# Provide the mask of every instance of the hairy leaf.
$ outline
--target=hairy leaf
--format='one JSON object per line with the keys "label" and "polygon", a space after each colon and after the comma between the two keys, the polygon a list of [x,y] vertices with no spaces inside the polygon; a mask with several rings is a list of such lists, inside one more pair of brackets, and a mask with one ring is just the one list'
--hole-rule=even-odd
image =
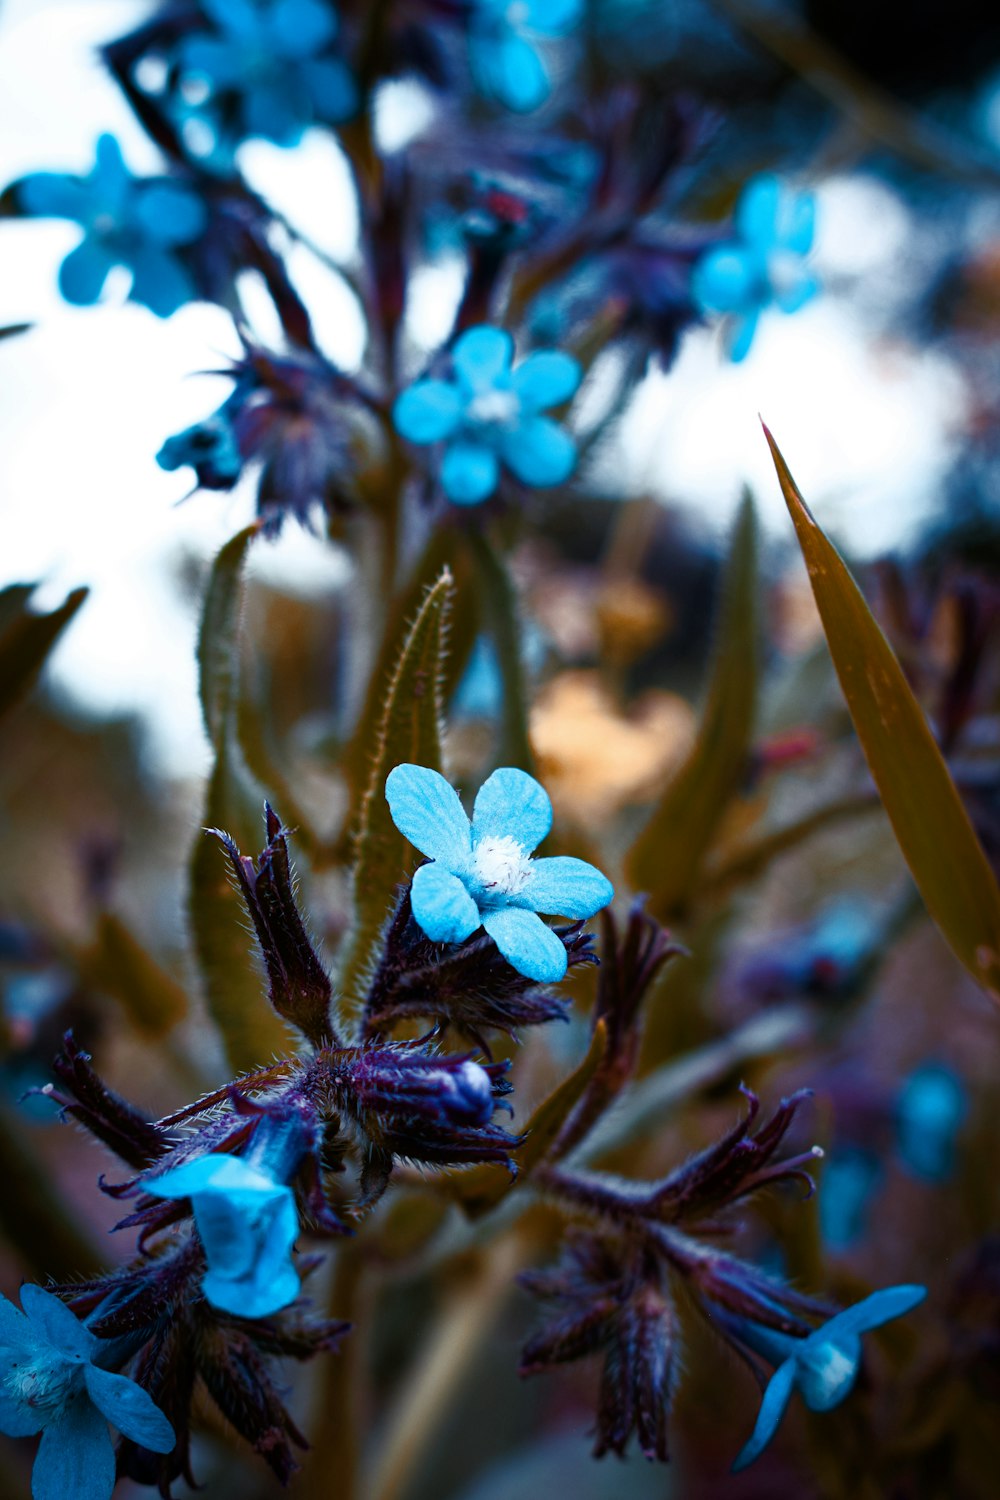
{"label": "hairy leaf", "polygon": [[61,606],[48,613],[36,613],[27,608],[34,586],[15,585],[0,594],[0,716],[16,704],[32,687],[57,641],[88,596],[88,588],[79,588],[72,591]]}

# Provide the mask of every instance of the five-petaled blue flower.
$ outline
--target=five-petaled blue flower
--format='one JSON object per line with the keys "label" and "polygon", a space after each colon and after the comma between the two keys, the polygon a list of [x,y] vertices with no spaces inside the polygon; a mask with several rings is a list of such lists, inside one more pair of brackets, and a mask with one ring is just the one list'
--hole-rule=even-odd
{"label": "five-petaled blue flower", "polygon": [[19,203],[29,215],[70,219],[84,227],[83,241],[63,260],[59,275],[60,290],[67,301],[81,306],[97,303],[111,269],[120,264],[133,273],[129,298],[165,318],[197,295],[191,277],[175,251],[198,238],[208,221],[205,206],[195,192],[167,178],[136,179],[128,170],[115,137],[105,134],[97,142],[95,167],[87,177],[45,172],[29,175],[18,184]]}
{"label": "five-petaled blue flower", "polygon": [[268,1317],[295,1300],[301,1285],[290,1255],[299,1229],[294,1194],[286,1183],[276,1180],[263,1163],[253,1164],[228,1153],[205,1154],[145,1182],[148,1193],[171,1200],[191,1198],[194,1217],[209,1266],[202,1285],[207,1300],[218,1309],[248,1318]]}
{"label": "five-petaled blue flower", "polygon": [[[355,113],[359,91],[345,62],[330,51],[339,27],[334,7],[320,0],[201,0],[201,6],[218,31],[188,35],[179,49],[183,107],[210,127],[205,140],[209,154],[225,143],[234,144],[245,137],[262,137],[281,145],[296,145],[307,126],[316,121],[336,123]],[[236,100],[237,121],[225,118],[230,100]]]}
{"label": "five-petaled blue flower", "polygon": [[583,0],[478,0],[470,19],[469,47],[472,72],[480,89],[512,111],[529,112],[543,104],[552,89],[549,73],[532,39],[563,36],[575,27],[583,10]]}
{"label": "five-petaled blue flower", "polygon": [[918,1285],[901,1285],[880,1290],[838,1314],[807,1337],[797,1338],[740,1319],[739,1338],[777,1366],[765,1393],[753,1435],[734,1462],[733,1471],[740,1471],[755,1461],[774,1436],[794,1388],[798,1388],[809,1409],[819,1412],[830,1410],[842,1402],[851,1391],[859,1371],[862,1354],[860,1334],[906,1314],[924,1300],[927,1289]]}
{"label": "five-petaled blue flower", "polygon": [[126,1376],[110,1372],[98,1362],[111,1345],[90,1332],[55,1295],[28,1283],[21,1288],[22,1311],[0,1295],[0,1430],[14,1438],[43,1432],[32,1475],[33,1500],[109,1500],[115,1483],[115,1457],[108,1421],[126,1437],[155,1453],[169,1453],[176,1443],[174,1429],[146,1391]]}
{"label": "five-petaled blue flower", "polygon": [[736,239],[708,250],[697,263],[692,274],[692,294],[703,310],[731,315],[733,321],[729,349],[732,361],[743,360],[750,348],[761,312],[773,304],[788,314],[799,310],[817,291],[818,283],[803,261],[813,246],[815,227],[815,201],[813,195],[784,187],[775,176],[766,173],[752,180],[745,188],[735,210]]}
{"label": "five-petaled blue flower", "polygon": [[453,380],[423,378],[400,394],[392,412],[397,430],[416,444],[446,443],[440,474],[444,494],[456,505],[478,505],[496,489],[501,461],[525,484],[542,487],[560,484],[570,476],[576,461],[576,446],[571,437],[541,411],[570,399],[580,382],[581,370],[575,359],[561,351],[534,351],[511,370],[513,343],[509,333],[487,324],[463,332],[452,350]]}
{"label": "five-petaled blue flower", "polygon": [[543,982],[558,982],[566,973],[567,957],[563,942],[539,917],[539,911],[586,920],[610,903],[614,893],[610,882],[592,865],[573,857],[530,858],[531,853],[549,832],[553,821],[550,799],[542,786],[529,774],[514,768],[498,768],[482,786],[476,798],[471,824],[454,789],[439,772],[412,764],[395,766],[386,781],[386,795],[394,822],[407,839],[432,861],[416,870],[411,889],[412,910],[417,923],[432,941],[462,943],[482,925],[509,963],[526,977]]}

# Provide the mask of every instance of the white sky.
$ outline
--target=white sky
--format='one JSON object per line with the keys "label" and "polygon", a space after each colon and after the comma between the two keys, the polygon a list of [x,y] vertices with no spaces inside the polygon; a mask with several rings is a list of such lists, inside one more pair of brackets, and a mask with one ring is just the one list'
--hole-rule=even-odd
{"label": "white sky", "polygon": [[[47,604],[84,581],[94,593],[55,653],[54,677],[99,710],[140,709],[151,721],[153,749],[163,769],[182,773],[204,761],[193,666],[194,618],[171,582],[185,552],[208,557],[251,515],[249,496],[197,495],[178,508],[191,476],[161,473],[153,457],[165,437],[209,412],[229,389],[228,383],[192,377],[238,351],[228,316],[208,304],[186,307],[166,323],[131,305],[79,310],[63,305],[55,288],[58,263],[77,238],[73,225],[2,221],[0,225],[0,323],[34,321],[32,333],[0,344],[0,582],[44,578]],[[771,426],[808,500],[853,552],[863,554],[893,544],[932,509],[966,400],[958,373],[941,357],[883,340],[870,302],[832,293],[790,318],[767,316],[745,364],[728,365],[712,332],[689,337],[671,374],[646,381],[628,418],[617,474],[634,488],[695,506],[723,526],[745,481],[755,487],[767,523],[786,532],[788,525],[758,424],[759,411]],[[156,170],[157,155],[95,59],[95,44],[124,31],[146,8],[126,0],[5,0],[0,6],[0,184],[36,168],[87,170],[98,133],[115,131],[134,170]],[[336,259],[350,257],[357,218],[342,157],[331,139],[314,133],[297,153],[254,142],[242,158],[249,178]],[[837,287],[860,277],[887,288],[910,231],[906,211],[883,185],[844,179],[821,191],[817,269]],[[346,285],[301,249],[292,263],[328,354],[355,367],[363,354],[364,324]],[[278,548],[256,565],[304,589],[341,577],[342,565],[292,527]],[[430,345],[448,329],[448,302],[457,295],[457,267],[447,264],[423,272],[409,327],[415,338]]]}

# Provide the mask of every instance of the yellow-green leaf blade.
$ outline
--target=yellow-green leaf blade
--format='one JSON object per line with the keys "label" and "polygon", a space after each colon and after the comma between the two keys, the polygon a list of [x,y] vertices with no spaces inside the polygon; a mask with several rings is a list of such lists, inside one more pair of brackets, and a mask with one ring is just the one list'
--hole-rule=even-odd
{"label": "yellow-green leaf blade", "polygon": [[764,429],[806,565],[829,648],[860,743],[904,857],[931,917],[969,973],[1000,1002],[1000,890],[931,730],[894,653],[848,569],[808,509],[771,434]]}

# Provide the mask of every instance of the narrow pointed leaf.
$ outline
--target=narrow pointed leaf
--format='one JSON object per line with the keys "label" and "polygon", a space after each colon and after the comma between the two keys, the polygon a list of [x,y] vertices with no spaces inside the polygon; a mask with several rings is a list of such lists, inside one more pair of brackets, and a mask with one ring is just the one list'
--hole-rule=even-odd
{"label": "narrow pointed leaf", "polygon": [[661,922],[673,920],[684,911],[694,893],[702,863],[714,839],[722,817],[744,778],[753,734],[757,697],[759,615],[757,577],[757,525],[752,499],[747,492],[738,513],[722,585],[721,611],[707,698],[694,746],[670,783],[628,856],[627,871],[633,888],[650,892],[646,909]]}
{"label": "narrow pointed leaf", "polygon": [[117,999],[139,1032],[154,1039],[164,1036],[187,1013],[187,997],[181,984],[163,968],[114,913],[103,913],[100,919],[94,942],[80,957],[80,968],[88,983]]}
{"label": "narrow pointed leaf", "polygon": [[33,589],[23,585],[15,585],[1,595],[3,627],[0,633],[0,716],[16,704],[33,686],[54,646],[87,597],[89,589],[79,588],[72,591],[61,606],[48,613],[35,613],[27,607]]}
{"label": "narrow pointed leaf", "polygon": [[858,737],[901,850],[930,915],[966,970],[1000,1003],[1000,890],[931,730],[894,653],[844,563],[810,513],[771,434],[764,428],[780,483],[806,564],[829,648]]}
{"label": "narrow pointed leaf", "polygon": [[386,695],[365,790],[352,819],[356,834],[354,873],[354,922],[342,971],[342,988],[345,996],[358,1002],[397,884],[407,876],[413,863],[412,850],[391,819],[385,796],[385,782],[391,768],[407,761],[441,771],[442,668],[450,602],[453,593],[452,574],[446,568],[426,595],[408,633]]}

